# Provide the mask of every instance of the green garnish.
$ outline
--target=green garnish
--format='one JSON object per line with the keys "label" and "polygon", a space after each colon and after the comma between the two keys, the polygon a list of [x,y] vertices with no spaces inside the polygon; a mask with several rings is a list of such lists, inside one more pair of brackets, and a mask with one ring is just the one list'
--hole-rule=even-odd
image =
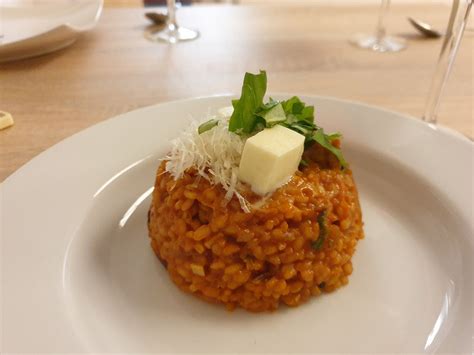
{"label": "green garnish", "polygon": [[327,235],[326,216],[326,211],[322,211],[318,216],[317,218],[317,222],[319,226],[319,235],[317,240],[313,241],[311,245],[313,249],[318,250],[322,247],[324,241]]}
{"label": "green garnish", "polygon": [[284,110],[283,109],[282,104],[277,102],[271,102],[272,106],[270,106],[270,108],[262,110],[256,114],[257,116],[262,118],[265,122],[265,127],[271,127],[275,125],[276,124],[286,121],[287,118]]}
{"label": "green garnish", "polygon": [[246,73],[244,79],[240,99],[232,102],[234,109],[233,113],[229,121],[229,131],[239,134],[244,133],[249,134],[253,132],[257,122],[256,112],[263,106],[263,100],[266,90],[267,82],[266,71],[260,71],[260,74],[256,74]]}
{"label": "green garnish", "polygon": [[305,121],[311,124],[314,124],[314,106],[306,106],[306,104],[301,101],[298,97],[294,96],[288,100],[282,102],[283,107],[290,121],[290,122]]}
{"label": "green garnish", "polygon": [[265,70],[257,74],[245,73],[240,99],[232,101],[234,111],[229,121],[229,131],[233,132],[240,135],[252,135],[265,128],[269,128],[279,124],[305,136],[305,148],[316,142],[336,156],[342,168],[347,167],[347,163],[344,158],[340,149],[332,145],[333,140],[341,138],[341,134],[337,133],[329,134],[325,134],[322,128],[318,127],[314,122],[314,106],[308,106],[297,97],[295,96],[285,101],[279,102],[270,98],[270,102],[264,103],[263,100],[267,85],[267,79]]}
{"label": "green garnish", "polygon": [[301,165],[305,167],[307,167],[309,165],[307,161],[306,160],[302,158],[300,161],[300,165]]}
{"label": "green garnish", "polygon": [[332,142],[333,141],[341,138],[342,136],[343,135],[337,132],[332,134],[327,135],[328,139]]}
{"label": "green garnish", "polygon": [[323,147],[330,151],[332,153],[337,157],[340,163],[343,168],[347,167],[347,163],[342,154],[342,151],[331,144],[331,141],[336,138],[332,138],[330,137],[335,135],[326,135],[323,130],[324,129],[320,128],[313,134],[312,139]]}
{"label": "green garnish", "polygon": [[212,119],[210,120],[205,122],[201,124],[198,128],[198,133],[201,134],[211,129],[216,126],[217,126],[219,121],[216,119]]}

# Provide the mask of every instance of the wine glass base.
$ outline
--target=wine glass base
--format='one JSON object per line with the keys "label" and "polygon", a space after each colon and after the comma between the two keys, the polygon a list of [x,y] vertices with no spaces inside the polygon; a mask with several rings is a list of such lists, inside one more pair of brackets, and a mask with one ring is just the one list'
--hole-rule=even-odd
{"label": "wine glass base", "polygon": [[376,36],[370,35],[358,35],[349,41],[354,45],[360,48],[368,49],[373,51],[380,52],[397,52],[403,50],[406,46],[406,41],[402,38],[390,36],[386,36],[379,40]]}
{"label": "wine glass base", "polygon": [[175,27],[165,27],[164,29],[154,32],[150,32],[145,35],[149,40],[154,41],[164,42],[173,44],[184,41],[188,41],[193,40],[199,37],[199,32],[195,30],[189,29],[182,27],[179,26]]}

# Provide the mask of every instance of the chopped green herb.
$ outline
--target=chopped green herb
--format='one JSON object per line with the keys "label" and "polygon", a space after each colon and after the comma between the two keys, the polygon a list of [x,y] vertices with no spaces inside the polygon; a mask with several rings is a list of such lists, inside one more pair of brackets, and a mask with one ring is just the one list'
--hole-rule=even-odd
{"label": "chopped green herb", "polygon": [[319,226],[319,235],[317,240],[313,242],[312,243],[312,248],[316,250],[319,250],[322,246],[326,237],[327,233],[326,218],[326,211],[322,211],[318,216],[317,218],[317,222]]}
{"label": "chopped green herb", "polygon": [[323,129],[321,128],[320,128],[313,134],[312,138],[319,144],[323,147],[325,148],[335,155],[338,159],[343,169],[347,167],[347,163],[344,158],[340,149],[332,145],[330,136],[329,136],[325,134]]}
{"label": "chopped green herb", "polygon": [[311,137],[316,128],[314,124],[309,123],[306,121],[299,121],[291,123],[287,123],[289,121],[282,123],[282,125],[299,133],[305,136],[306,140],[311,140]]}
{"label": "chopped green herb", "polygon": [[217,126],[219,121],[215,119],[211,119],[211,120],[205,122],[201,124],[198,128],[198,133],[201,134],[211,129],[216,126]]}
{"label": "chopped green herb", "polygon": [[328,139],[332,142],[333,141],[341,138],[343,136],[339,133],[335,133],[327,135]]}
{"label": "chopped green herb", "polygon": [[313,249],[318,250],[321,248],[324,240],[324,238],[320,237],[315,241],[314,242],[313,241],[311,245]]}
{"label": "chopped green herb", "polygon": [[301,101],[298,97],[294,96],[288,100],[282,102],[282,105],[287,116],[294,121],[306,121],[312,124],[314,123],[314,106],[306,106],[306,104]]}
{"label": "chopped green herb", "polygon": [[307,167],[309,165],[307,161],[306,160],[302,158],[300,162],[300,166],[301,165],[305,167]]}
{"label": "chopped green herb", "polygon": [[281,102],[274,100],[274,99],[270,97],[270,99],[268,103],[262,105],[261,110],[264,111],[268,110],[279,104]]}
{"label": "chopped green herb", "polygon": [[347,163],[344,158],[340,149],[332,145],[333,140],[341,138],[341,134],[337,133],[326,135],[323,130],[314,123],[314,106],[308,106],[297,97],[295,96],[281,102],[279,102],[271,98],[269,102],[263,104],[263,99],[266,91],[267,83],[266,71],[260,71],[259,74],[246,73],[245,75],[240,98],[232,101],[234,111],[229,121],[229,131],[239,134],[243,134],[248,135],[256,133],[265,128],[269,128],[279,124],[305,136],[305,148],[309,147],[312,143],[316,142],[336,156],[340,163],[342,168],[347,167]]}
{"label": "chopped green herb", "polygon": [[[287,119],[286,115],[282,107],[281,103],[275,102],[277,103],[273,105],[269,108],[263,110],[256,114],[260,117],[265,121],[265,126],[267,127],[271,127],[278,123],[283,122]],[[273,101],[272,104],[274,103]]]}
{"label": "chopped green herb", "polygon": [[229,122],[229,131],[237,133],[244,133],[248,134],[252,133],[256,125],[257,117],[255,113],[263,104],[263,98],[266,91],[267,82],[266,71],[260,71],[260,74],[256,74],[246,73],[244,79],[240,99],[232,102],[234,110]]}

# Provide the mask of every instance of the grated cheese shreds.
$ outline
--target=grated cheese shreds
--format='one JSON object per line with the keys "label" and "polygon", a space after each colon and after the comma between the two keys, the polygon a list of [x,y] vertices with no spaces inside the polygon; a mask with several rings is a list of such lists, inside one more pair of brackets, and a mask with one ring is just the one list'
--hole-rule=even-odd
{"label": "grated cheese shreds", "polygon": [[239,184],[238,173],[241,156],[245,141],[243,138],[233,133],[228,131],[228,117],[216,117],[219,121],[217,126],[201,134],[198,133],[199,122],[192,122],[185,131],[180,136],[171,142],[172,146],[171,152],[165,157],[166,163],[165,170],[171,174],[175,180],[181,178],[186,170],[192,168],[196,169],[198,175],[204,178],[214,185],[220,183],[226,192],[225,196],[227,203],[235,195],[245,212],[250,212],[249,204],[239,192]]}

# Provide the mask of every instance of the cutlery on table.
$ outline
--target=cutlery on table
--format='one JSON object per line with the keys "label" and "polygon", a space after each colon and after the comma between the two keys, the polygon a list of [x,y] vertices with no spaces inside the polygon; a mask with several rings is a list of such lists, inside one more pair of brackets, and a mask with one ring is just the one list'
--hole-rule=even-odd
{"label": "cutlery on table", "polygon": [[[441,31],[437,30],[431,25],[425,22],[415,19],[411,17],[407,17],[408,21],[423,35],[429,38],[439,38],[445,35],[446,34]],[[472,28],[466,28],[465,31],[470,31],[470,32],[474,31],[474,29]]]}

